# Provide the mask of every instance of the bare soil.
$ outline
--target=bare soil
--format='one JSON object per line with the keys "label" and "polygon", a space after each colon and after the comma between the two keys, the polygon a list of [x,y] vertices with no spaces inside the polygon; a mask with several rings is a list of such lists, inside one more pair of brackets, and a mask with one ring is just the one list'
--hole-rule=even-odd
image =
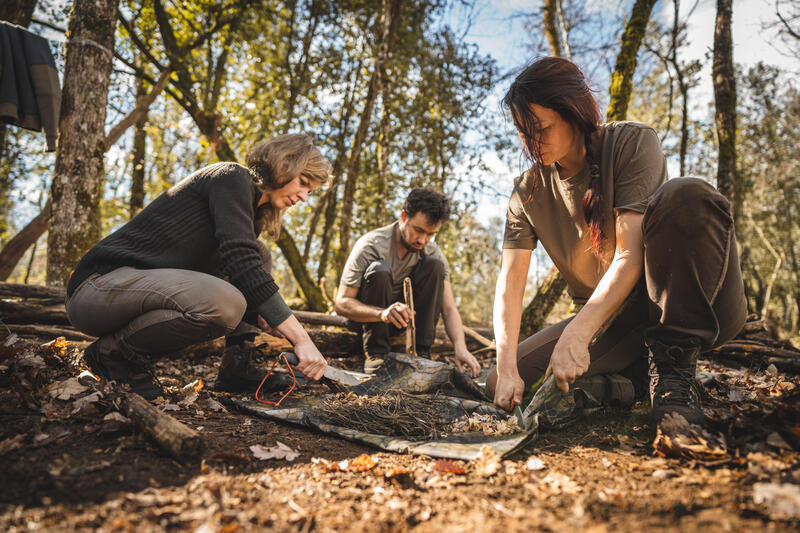
{"label": "bare soil", "polygon": [[[169,531],[226,532],[260,530],[291,531],[457,531],[473,530],[520,531],[662,531],[666,530],[765,531],[800,530],[800,465],[797,460],[800,431],[799,377],[771,371],[704,365],[716,377],[706,386],[710,442],[692,442],[681,459],[655,455],[648,406],[641,401],[631,411],[610,408],[563,429],[544,431],[524,450],[505,460],[488,457],[471,462],[443,462],[427,457],[390,454],[304,429],[218,408],[219,393],[210,390],[218,363],[215,359],[159,361],[155,371],[172,392],[168,401],[180,409],[168,412],[203,435],[207,448],[202,461],[185,464],[167,455],[126,423],[103,418],[115,409],[105,398],[77,410],[76,399],[56,400],[47,391],[53,382],[76,376],[80,345],[45,350],[34,343],[0,354],[0,531]],[[300,454],[295,460],[258,460],[250,449],[251,445],[275,446],[279,441]],[[198,378],[206,384],[191,403],[180,389]],[[21,367],[18,360],[39,350],[45,368]],[[320,385],[306,385],[299,394],[315,394],[324,390]],[[353,460],[366,453],[376,464],[362,458],[363,469],[353,468]],[[335,361],[340,366],[358,367],[359,362],[354,358]],[[724,446],[724,454],[703,454],[715,444]]]}

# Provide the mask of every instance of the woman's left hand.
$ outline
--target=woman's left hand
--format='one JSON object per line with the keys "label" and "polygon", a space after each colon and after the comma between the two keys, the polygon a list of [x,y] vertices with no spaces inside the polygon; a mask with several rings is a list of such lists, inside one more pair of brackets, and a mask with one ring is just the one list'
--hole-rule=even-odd
{"label": "woman's left hand", "polygon": [[558,388],[565,393],[569,392],[569,385],[588,370],[590,361],[587,341],[565,330],[562,334],[554,349],[547,372],[553,374]]}

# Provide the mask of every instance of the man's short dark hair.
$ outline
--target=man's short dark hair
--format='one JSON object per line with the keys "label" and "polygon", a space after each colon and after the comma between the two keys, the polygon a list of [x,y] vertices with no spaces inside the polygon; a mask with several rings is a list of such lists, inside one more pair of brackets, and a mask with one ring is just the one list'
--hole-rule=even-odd
{"label": "man's short dark hair", "polygon": [[440,222],[445,223],[449,218],[450,212],[449,201],[445,195],[431,188],[416,188],[411,190],[403,205],[403,210],[410,219],[417,213],[421,212],[427,215],[430,223],[433,224]]}

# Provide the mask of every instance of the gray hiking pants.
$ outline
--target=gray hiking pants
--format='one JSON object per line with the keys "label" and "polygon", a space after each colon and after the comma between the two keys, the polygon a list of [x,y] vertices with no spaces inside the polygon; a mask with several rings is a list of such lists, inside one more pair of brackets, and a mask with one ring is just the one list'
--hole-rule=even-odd
{"label": "gray hiking pants", "polygon": [[66,302],[67,313],[72,324],[82,332],[100,337],[98,349],[104,354],[116,349],[129,356],[145,357],[179,350],[189,345],[226,335],[238,327],[248,306],[242,293],[231,284],[215,276],[195,271],[178,269],[150,269],[142,270],[129,267],[122,267],[102,275],[95,274],[86,279]]}
{"label": "gray hiking pants", "polygon": [[[709,184],[697,178],[677,178],[668,181],[659,188],[645,212],[642,223],[644,246],[644,275],[620,310],[589,350],[591,361],[588,374],[619,373],[637,363],[646,363],[648,352],[644,342],[645,336],[679,338],[689,336],[700,338],[702,351],[716,347],[733,338],[743,327],[746,317],[746,303],[729,201]],[[517,354],[519,373],[528,388],[546,372],[554,348],[566,326],[575,317],[571,317],[538,332],[520,343]],[[494,368],[487,379],[487,393],[493,398],[497,376]]]}

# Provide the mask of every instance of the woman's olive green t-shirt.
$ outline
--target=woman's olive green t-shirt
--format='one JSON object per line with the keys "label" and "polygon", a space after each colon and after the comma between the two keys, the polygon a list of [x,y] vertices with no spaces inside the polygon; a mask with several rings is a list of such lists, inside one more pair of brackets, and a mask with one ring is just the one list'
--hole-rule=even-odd
{"label": "woman's olive green t-shirt", "polygon": [[573,177],[561,178],[555,165],[542,167],[534,187],[533,170],[529,170],[514,180],[514,189],[509,201],[505,228],[503,248],[534,250],[538,241],[542,244],[555,265],[567,281],[569,294],[577,301],[582,302],[589,298],[608,267],[615,248],[615,218],[617,213],[628,210],[643,213],[657,188],[667,180],[667,168],[660,142],[654,130],[645,124],[633,122],[615,122],[602,125],[593,138],[593,152],[599,155],[605,240],[603,245],[604,257],[603,262],[593,253],[588,228],[584,218],[583,199],[590,180],[589,165]]}

